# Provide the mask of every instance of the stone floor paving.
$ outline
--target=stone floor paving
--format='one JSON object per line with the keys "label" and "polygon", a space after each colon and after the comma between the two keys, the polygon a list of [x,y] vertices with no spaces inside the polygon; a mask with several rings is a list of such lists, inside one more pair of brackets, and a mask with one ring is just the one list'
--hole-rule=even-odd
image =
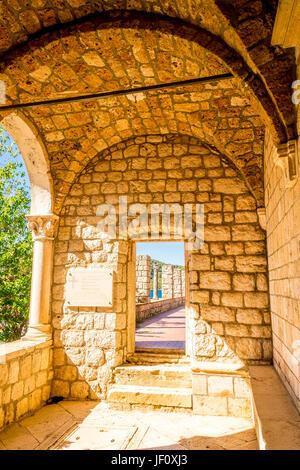
{"label": "stone floor paving", "polygon": [[167,349],[185,350],[185,305],[171,310],[158,314],[151,318],[145,320],[137,325],[136,332],[136,349]]}
{"label": "stone floor paving", "polygon": [[17,423],[10,426],[0,433],[0,450],[138,450],[253,450],[257,449],[257,443],[255,431],[252,423],[246,419],[226,417],[205,417],[181,413],[138,410],[123,411],[110,409],[106,403],[67,401],[63,401],[57,404],[45,406],[33,415],[24,419]]}

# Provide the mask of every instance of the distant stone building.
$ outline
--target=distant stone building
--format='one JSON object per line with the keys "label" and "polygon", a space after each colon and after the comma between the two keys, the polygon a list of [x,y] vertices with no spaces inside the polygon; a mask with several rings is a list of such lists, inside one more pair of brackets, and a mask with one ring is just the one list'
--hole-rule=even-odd
{"label": "distant stone building", "polygon": [[[162,298],[158,299],[158,264],[153,264],[153,297],[150,301],[151,259],[149,255],[138,255],[136,258],[136,321],[138,322],[162,312],[167,311],[184,304],[185,298],[185,291],[184,287],[185,281],[184,271],[180,268],[176,268],[172,265],[162,264],[162,277],[161,282]],[[170,272],[176,272],[176,277],[172,275],[165,275]]]}

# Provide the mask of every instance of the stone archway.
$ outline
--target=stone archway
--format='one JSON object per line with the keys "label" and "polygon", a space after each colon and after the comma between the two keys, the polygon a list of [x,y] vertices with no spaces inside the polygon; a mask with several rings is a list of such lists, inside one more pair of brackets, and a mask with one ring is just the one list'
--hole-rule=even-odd
{"label": "stone archway", "polygon": [[52,271],[53,242],[58,222],[58,216],[53,214],[53,183],[46,157],[46,153],[36,131],[32,131],[32,125],[28,124],[26,118],[15,113],[11,113],[2,119],[0,123],[9,133],[12,137],[17,145],[23,158],[29,176],[31,195],[31,208],[30,215],[27,216],[28,222],[28,226],[33,234],[34,246],[29,321],[29,327],[25,337],[27,339],[33,339],[41,337],[51,337],[49,308],[50,306],[50,295]]}
{"label": "stone archway", "polygon": [[29,177],[31,189],[31,215],[44,215],[51,214],[53,210],[53,186],[45,151],[36,131],[32,131],[32,125],[28,123],[25,117],[15,113],[11,113],[3,118],[0,123],[9,133],[12,137],[17,145],[23,158]]}
{"label": "stone archway", "polygon": [[[125,362],[132,352],[132,336],[134,332],[132,317],[132,279],[130,275],[134,267],[130,240],[109,238],[98,229],[99,216],[98,207],[103,204],[115,205],[118,216],[119,197],[126,195],[128,204],[182,204],[204,203],[205,217],[204,247],[190,251],[188,271],[190,277],[188,316],[191,341],[190,348],[193,365],[203,362],[228,370],[243,368],[244,364],[267,364],[271,359],[271,329],[267,317],[268,305],[265,236],[258,223],[257,204],[239,171],[196,139],[185,136],[163,136],[153,135],[134,138],[105,150],[90,162],[73,185],[64,203],[55,250],[53,295],[54,355],[57,359],[53,393],[74,398],[105,397],[115,368]],[[81,300],[77,300],[77,292],[71,294],[71,276],[78,275],[83,285],[92,269],[108,269],[114,272],[112,279],[112,305],[90,307],[82,290]]]}

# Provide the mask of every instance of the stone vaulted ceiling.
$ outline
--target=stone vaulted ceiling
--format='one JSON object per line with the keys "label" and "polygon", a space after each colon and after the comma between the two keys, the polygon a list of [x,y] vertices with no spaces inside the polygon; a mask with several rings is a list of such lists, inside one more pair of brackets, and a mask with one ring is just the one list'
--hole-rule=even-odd
{"label": "stone vaulted ceiling", "polygon": [[[244,176],[259,205],[263,205],[263,177],[262,148],[264,125],[269,125],[276,140],[283,141],[294,135],[293,109],[289,99],[280,100],[287,88],[287,72],[292,73],[293,62],[289,53],[271,48],[269,38],[274,9],[269,12],[257,2],[235,2],[234,10],[223,2],[201,1],[168,1],[94,2],[78,0],[59,1],[34,0],[22,3],[18,0],[1,1],[0,49],[3,53],[0,65],[0,79],[5,80],[8,105],[125,89],[222,74],[233,72],[234,78],[213,83],[199,84],[94,100],[35,107],[22,110],[22,115],[36,130],[46,149],[55,186],[56,210],[59,211],[65,196],[77,175],[96,154],[113,145],[139,135],[158,134],[178,134],[192,136],[206,143],[215,152],[222,153],[232,160]],[[276,89],[268,59],[279,67],[275,74],[283,86]],[[240,23],[249,21],[252,13],[261,27],[248,26],[246,34]],[[128,12],[100,12],[117,9],[140,10]],[[248,3],[256,4],[253,8],[246,8]],[[1,115],[6,116],[9,112],[2,110]],[[257,47],[257,55],[251,52]],[[256,45],[253,35],[261,46]],[[263,18],[262,25],[257,18]]]}

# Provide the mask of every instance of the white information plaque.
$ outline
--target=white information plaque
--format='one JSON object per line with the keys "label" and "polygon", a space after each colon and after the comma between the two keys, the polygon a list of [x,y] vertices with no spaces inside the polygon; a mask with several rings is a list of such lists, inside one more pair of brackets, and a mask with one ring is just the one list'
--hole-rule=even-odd
{"label": "white information plaque", "polygon": [[70,268],[67,275],[66,290],[66,301],[69,306],[84,307],[112,307],[112,296],[113,274],[112,272],[98,268],[86,269],[88,268]]}

